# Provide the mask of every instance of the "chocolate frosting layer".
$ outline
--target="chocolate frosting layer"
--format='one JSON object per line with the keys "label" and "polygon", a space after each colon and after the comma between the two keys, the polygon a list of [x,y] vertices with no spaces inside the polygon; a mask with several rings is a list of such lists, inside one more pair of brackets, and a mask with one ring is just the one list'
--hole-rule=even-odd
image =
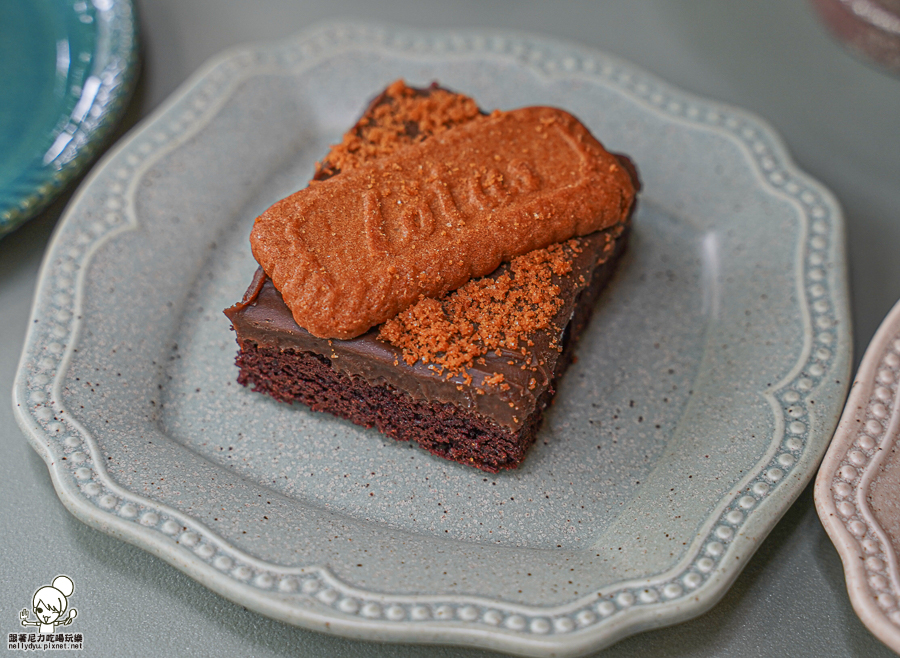
{"label": "chocolate frosting layer", "polygon": [[[626,223],[578,239],[578,249],[572,252],[572,272],[553,279],[560,288],[561,305],[549,328],[528,335],[531,345],[517,351],[505,349],[489,353],[457,375],[440,374],[441,368],[418,361],[411,365],[403,361],[401,349],[379,339],[377,326],[359,337],[346,340],[318,338],[297,325],[281,295],[260,268],[243,300],[225,311],[240,340],[249,340],[261,347],[315,353],[328,359],[335,370],[349,376],[361,378],[371,385],[387,385],[406,393],[415,399],[453,404],[491,419],[497,423],[515,430],[521,428],[531,414],[546,405],[552,393],[553,382],[567,364],[568,356],[564,350],[570,333],[577,335],[581,328],[569,326],[584,323],[589,316],[595,298],[611,274],[618,254],[624,248]],[[510,266],[505,263],[490,276],[501,276]],[[488,384],[485,380],[495,381],[502,375],[502,385]]]}

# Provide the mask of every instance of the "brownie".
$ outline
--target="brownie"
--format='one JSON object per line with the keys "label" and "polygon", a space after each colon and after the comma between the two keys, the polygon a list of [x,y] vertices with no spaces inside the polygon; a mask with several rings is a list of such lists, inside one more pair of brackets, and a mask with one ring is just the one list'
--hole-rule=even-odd
{"label": "brownie", "polygon": [[[560,376],[571,361],[573,348],[624,248],[634,206],[621,221],[608,228],[514,258],[484,278],[473,280],[439,300],[424,299],[390,320],[350,339],[320,338],[299,326],[270,278],[260,267],[242,300],[225,311],[238,337],[238,382],[283,402],[301,402],[316,411],[324,411],[399,439],[413,441],[435,455],[492,472],[519,466],[532,444]],[[316,169],[315,180],[323,181],[406,145],[410,145],[484,115],[470,98],[436,87],[415,90],[397,82],[371,103],[359,121]],[[636,173],[628,158],[616,157],[638,187]]]}

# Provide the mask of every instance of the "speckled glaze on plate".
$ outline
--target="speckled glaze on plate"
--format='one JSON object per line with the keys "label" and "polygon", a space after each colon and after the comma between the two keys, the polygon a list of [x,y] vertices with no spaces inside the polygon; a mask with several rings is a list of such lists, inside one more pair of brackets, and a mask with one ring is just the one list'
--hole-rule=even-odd
{"label": "speckled glaze on plate", "polygon": [[900,652],[900,507],[900,367],[900,302],[883,321],[867,349],[855,379],[837,430],[816,479],[815,500],[818,513],[843,562],[848,591],[853,607],[864,624],[882,641],[896,652]]}
{"label": "speckled glaze on plate", "polygon": [[38,213],[79,173],[91,162],[104,138],[123,115],[136,78],[138,58],[137,27],[134,8],[130,0],[47,0],[40,2],[3,2],[0,6],[0,237]]}
{"label": "speckled glaze on plate", "polygon": [[[204,67],[136,133],[109,154],[72,203],[47,255],[14,393],[17,416],[29,439],[46,461],[61,499],[77,518],[156,554],[230,600],[285,622],[362,639],[472,645],[532,656],[574,656],[598,649],[628,634],[696,616],[716,602],[814,472],[834,428],[847,386],[850,349],[842,217],[830,193],[793,167],[777,135],[752,115],[682,93],[635,67],[592,50],[513,33],[416,31],[371,26],[327,25],[284,42],[236,49]],[[220,311],[240,297],[255,268],[246,239],[254,217],[274,201],[306,184],[315,163],[380,89],[401,75],[415,85],[435,80],[471,95],[487,108],[549,103],[573,111],[612,150],[629,153],[639,165],[645,186],[629,249],[584,335],[533,450],[518,471],[489,476],[328,416],[274,402],[235,384],[234,337]]]}

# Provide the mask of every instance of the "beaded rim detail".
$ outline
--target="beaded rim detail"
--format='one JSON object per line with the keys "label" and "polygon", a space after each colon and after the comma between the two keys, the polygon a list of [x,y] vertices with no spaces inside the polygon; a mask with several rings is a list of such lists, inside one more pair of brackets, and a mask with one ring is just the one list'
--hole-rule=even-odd
{"label": "beaded rim detail", "polygon": [[866,350],[834,438],[823,461],[815,486],[815,500],[820,519],[842,558],[849,595],[854,608],[862,621],[877,637],[895,651],[900,652],[900,558],[895,551],[891,536],[881,524],[874,513],[870,496],[872,486],[900,439],[900,301],[886,317]]}
{"label": "beaded rim detail", "polygon": [[[171,562],[222,595],[271,617],[320,630],[370,639],[464,644],[532,655],[577,655],[594,651],[640,629],[672,623],[702,613],[721,597],[749,556],[780,515],[756,514],[759,509],[786,509],[810,478],[827,440],[814,426],[834,427],[828,410],[811,410],[807,403],[811,394],[833,384],[831,376],[847,380],[849,332],[843,257],[843,217],[829,192],[793,167],[778,137],[759,120],[746,113],[685,94],[631,66],[595,51],[510,33],[428,33],[386,28],[340,24],[321,26],[274,47],[240,48],[206,65],[156,115],[146,128],[114,149],[102,169],[112,168],[116,182],[106,187],[105,216],[85,218],[69,213],[46,258],[33,313],[43,321],[31,326],[13,392],[17,418],[36,450],[44,457],[62,501],[81,521],[126,538]],[[740,145],[767,192],[793,202],[805,241],[797,267],[797,286],[806,338],[801,356],[786,379],[762,393],[773,411],[775,431],[767,449],[750,473],[722,498],[681,562],[653,578],[623,582],[552,608],[507,604],[469,595],[395,595],[366,591],[343,583],[323,567],[282,568],[242,552],[189,516],[119,487],[106,473],[97,445],[83,427],[60,407],[58,385],[77,341],[83,272],[98,246],[135,224],[126,194],[139,168],[162,151],[171,140],[182,140],[214,113],[236,82],[262,70],[298,70],[342,53],[363,49],[418,55],[507,57],[547,77],[573,77],[612,87],[667,118],[705,128]],[[285,597],[295,597],[296,605],[286,612]]]}
{"label": "beaded rim detail", "polygon": [[131,0],[117,0],[107,3],[76,2],[67,9],[72,11],[84,29],[96,29],[100,36],[95,52],[71,53],[76,66],[85,66],[83,86],[70,84],[66,89],[68,100],[74,107],[71,115],[62,117],[52,144],[40,163],[32,166],[32,170],[16,185],[0,192],[0,237],[13,230],[45,208],[65,187],[71,180],[89,165],[106,138],[122,117],[138,77],[138,39],[137,18]]}

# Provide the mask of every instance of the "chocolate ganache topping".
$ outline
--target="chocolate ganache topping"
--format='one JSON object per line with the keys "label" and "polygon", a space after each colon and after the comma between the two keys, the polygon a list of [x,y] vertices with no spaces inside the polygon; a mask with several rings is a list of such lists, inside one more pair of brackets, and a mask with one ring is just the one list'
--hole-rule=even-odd
{"label": "chocolate ganache topping", "polygon": [[[553,397],[553,383],[571,358],[569,335],[578,336],[625,243],[640,180],[628,157],[607,153],[573,117],[555,109],[525,108],[540,120],[530,124],[538,142],[527,159],[507,150],[491,154],[479,167],[463,158],[439,172],[422,161],[423,146],[442,138],[442,149],[462,126],[498,120],[498,114],[484,116],[471,98],[435,86],[416,90],[397,80],[372,102],[362,117],[318,166],[310,190],[332,190],[313,193],[332,202],[336,189],[352,197],[362,216],[338,237],[331,216],[313,241],[301,232],[310,224],[285,215],[269,224],[265,213],[256,223],[284,233],[257,250],[269,238],[257,239],[253,250],[262,265],[241,302],[225,310],[241,340],[275,350],[319,355],[336,371],[376,386],[386,385],[417,400],[454,404],[516,431]],[[360,324],[358,315],[342,325],[362,334],[345,339],[318,337],[301,325],[268,274],[268,248],[297,233],[302,237],[286,249],[314,268],[311,288],[356,278],[384,310],[387,293],[401,291],[403,300],[390,315],[373,315]],[[561,207],[547,202],[547,190],[557,193],[585,177],[556,159],[540,155],[553,139],[575,153],[584,146],[601,160],[587,166],[612,184],[593,219],[581,214],[593,201],[560,220],[547,221]],[[504,229],[529,227],[512,240],[531,245],[529,231],[544,236],[520,254],[494,242],[485,250],[476,228],[505,214]],[[334,256],[352,242],[361,243],[365,266],[352,265],[342,278],[335,278]],[[423,235],[435,243],[431,260],[440,260],[435,267],[421,267],[413,253],[402,271],[402,260],[420,248]],[[403,150],[418,152],[413,181],[395,177],[411,160]],[[398,211],[383,200],[404,202],[413,212]],[[487,276],[467,282],[481,267],[488,268]],[[429,281],[439,284],[437,291],[420,287]],[[460,177],[454,168],[478,173]],[[341,180],[356,176],[350,190]],[[279,203],[290,208],[296,194]],[[490,265],[500,252],[503,265]],[[382,181],[373,171],[388,172]],[[298,205],[320,203],[301,199]],[[587,235],[569,239],[583,229]],[[482,215],[472,219],[473,208]]]}
{"label": "chocolate ganache topping", "polygon": [[[612,272],[617,253],[624,245],[624,224],[571,241],[564,248],[572,270],[563,276],[552,275],[552,284],[558,287],[559,306],[548,323],[542,329],[524,334],[514,344],[483,351],[455,369],[436,362],[405,358],[404,349],[379,338],[378,326],[351,340],[320,339],[298,325],[272,282],[260,268],[242,301],[225,311],[238,334],[262,347],[315,353],[327,358],[334,369],[349,376],[362,378],[371,385],[388,385],[417,399],[453,404],[491,418],[497,423],[514,429],[552,394],[551,385],[558,371],[565,367],[568,356],[565,352],[568,332],[577,333],[577,326],[586,321],[595,300],[581,299],[583,295],[597,295]],[[509,273],[510,265],[504,264],[489,276],[496,279]],[[583,309],[583,317],[572,317],[576,308]]]}

